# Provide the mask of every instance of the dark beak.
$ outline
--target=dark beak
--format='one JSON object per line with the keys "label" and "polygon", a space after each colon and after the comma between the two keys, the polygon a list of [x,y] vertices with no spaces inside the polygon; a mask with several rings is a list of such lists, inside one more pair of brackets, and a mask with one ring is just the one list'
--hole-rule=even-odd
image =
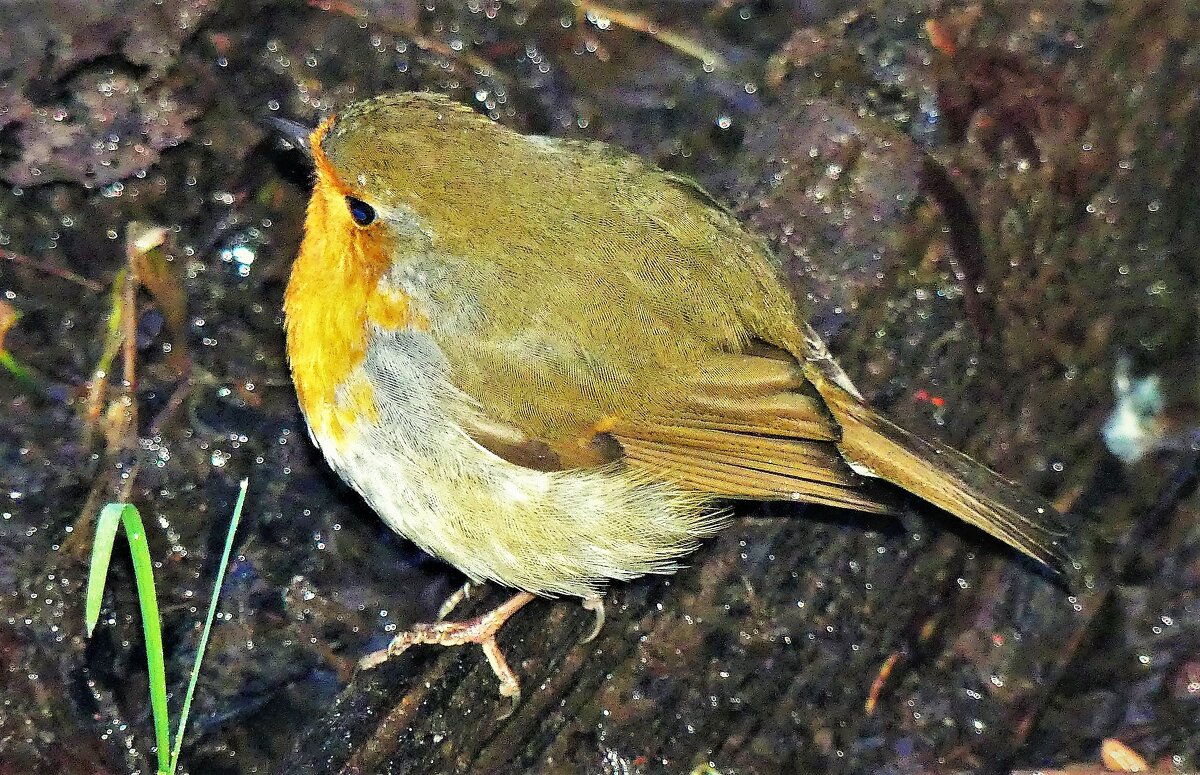
{"label": "dark beak", "polygon": [[314,129],[298,122],[273,116],[267,116],[262,119],[263,123],[269,126],[284,140],[290,145],[311,158],[312,152],[309,142],[309,137]]}

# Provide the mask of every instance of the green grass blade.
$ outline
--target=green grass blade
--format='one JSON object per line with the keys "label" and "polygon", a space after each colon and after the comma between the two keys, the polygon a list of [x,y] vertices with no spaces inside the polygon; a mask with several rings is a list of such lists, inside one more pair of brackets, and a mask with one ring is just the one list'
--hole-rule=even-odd
{"label": "green grass blade", "polygon": [[120,521],[123,505],[118,503],[110,503],[103,508],[98,519],[93,542],[85,603],[85,626],[88,637],[92,635],[99,618],[106,578],[109,567],[116,534]]}
{"label": "green grass blade", "polygon": [[171,754],[168,772],[174,775],[178,762],[191,705],[206,647],[217,610],[218,598],[223,585],[224,576],[229,563],[235,536],[241,516],[248,487],[248,478],[241,481],[240,490],[233,512],[228,530],[221,560],[218,568],[210,603],[185,696],[176,733],[175,744]]}
{"label": "green grass blade", "polygon": [[163,773],[168,766],[169,728],[164,661],[159,613],[153,578],[153,569],[143,524],[137,509],[128,503],[120,510],[132,556],[143,627],[147,662],[151,705],[154,724],[158,770]]}
{"label": "green grass blade", "polygon": [[44,394],[42,387],[32,373],[27,369],[7,351],[0,349],[0,366],[11,374],[21,386],[25,390],[35,396],[40,396]]}

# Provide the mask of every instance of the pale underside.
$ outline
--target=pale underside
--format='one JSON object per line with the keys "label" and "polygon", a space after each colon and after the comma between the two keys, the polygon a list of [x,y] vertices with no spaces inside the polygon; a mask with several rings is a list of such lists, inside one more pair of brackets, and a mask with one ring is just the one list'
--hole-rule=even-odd
{"label": "pale underside", "polygon": [[358,379],[372,380],[380,420],[360,426],[350,438],[338,441],[313,433],[333,467],[345,477],[393,529],[450,563],[475,580],[489,580],[540,594],[591,596],[609,580],[674,571],[676,558],[695,548],[697,539],[714,531],[721,522],[706,507],[711,497],[658,481],[619,464],[569,471],[541,471],[504,460],[476,442],[452,420],[451,411],[471,401],[448,382],[445,361],[428,334],[410,330],[376,333]]}

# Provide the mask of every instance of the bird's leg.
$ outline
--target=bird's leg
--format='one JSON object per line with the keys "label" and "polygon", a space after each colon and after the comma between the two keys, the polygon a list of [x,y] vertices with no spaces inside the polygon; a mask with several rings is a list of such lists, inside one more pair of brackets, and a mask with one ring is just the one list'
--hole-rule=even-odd
{"label": "bird's leg", "polygon": [[433,644],[445,646],[475,644],[480,645],[500,684],[500,695],[512,699],[514,709],[520,697],[520,686],[515,674],[508,665],[496,641],[496,634],[512,616],[536,597],[530,593],[522,591],[494,609],[478,617],[460,622],[439,622],[415,625],[412,629],[396,635],[386,649],[368,655],[361,659],[359,665],[361,669],[370,669],[418,644]]}
{"label": "bird's leg", "polygon": [[581,640],[581,643],[588,643],[595,639],[602,629],[605,622],[605,609],[603,595],[594,595],[582,599],[582,606],[585,610],[594,611],[595,617],[593,627],[589,634]]}

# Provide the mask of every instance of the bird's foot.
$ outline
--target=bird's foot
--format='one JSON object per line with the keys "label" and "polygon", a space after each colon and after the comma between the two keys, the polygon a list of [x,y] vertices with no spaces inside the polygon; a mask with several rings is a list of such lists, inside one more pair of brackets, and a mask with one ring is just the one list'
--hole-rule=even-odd
{"label": "bird's foot", "polygon": [[[522,591],[494,609],[478,617],[459,622],[439,622],[415,625],[412,629],[395,636],[387,648],[365,656],[359,662],[360,669],[370,669],[418,644],[433,644],[447,646],[475,644],[481,647],[500,684],[499,694],[512,700],[512,710],[519,703],[520,687],[518,679],[508,664],[496,641],[496,634],[517,611],[536,598],[530,593]],[[511,710],[501,718],[512,714]]]}

